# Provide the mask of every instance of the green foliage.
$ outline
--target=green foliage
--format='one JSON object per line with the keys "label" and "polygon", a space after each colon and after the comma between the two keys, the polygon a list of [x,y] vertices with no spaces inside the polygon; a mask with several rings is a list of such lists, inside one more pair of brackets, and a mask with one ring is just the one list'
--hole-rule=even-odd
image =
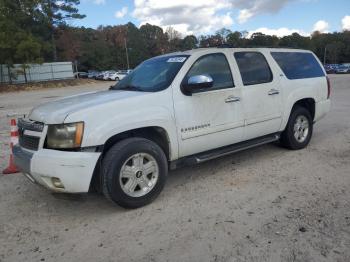
{"label": "green foliage", "polygon": [[79,4],[79,0],[66,0],[62,1],[46,0],[0,0],[0,63],[4,63],[10,66],[15,63],[37,63],[50,58],[55,51],[55,40],[54,35],[56,26],[63,24],[69,19],[83,18],[84,16],[79,14],[78,10],[75,6]]}
{"label": "green foliage", "polygon": [[0,64],[5,63],[10,66],[15,63],[25,64],[23,70],[25,74],[26,65],[32,63],[49,62],[58,60],[63,61],[78,61],[79,70],[84,70],[94,69],[98,70],[119,69],[127,69],[126,51],[128,54],[130,67],[133,68],[146,59],[155,56],[167,53],[192,49],[200,47],[216,47],[224,45],[235,47],[282,47],[299,48],[313,50],[322,61],[326,50],[326,63],[337,63],[350,62],[350,32],[346,31],[324,34],[315,31],[310,37],[302,36],[296,33],[281,38],[260,33],[255,33],[248,37],[247,31],[239,32],[223,28],[211,35],[204,35],[197,37],[193,35],[183,37],[173,27],[168,27],[165,32],[161,27],[149,24],[143,25],[139,28],[131,23],[113,26],[101,26],[96,29],[69,26],[66,22],[75,19],[80,19],[86,16],[79,14],[78,7],[80,0],[0,0]]}
{"label": "green foliage", "polygon": [[28,36],[18,43],[16,50],[15,58],[17,58],[23,61],[21,62],[25,64],[30,63],[42,63],[43,59],[40,57],[41,49],[41,45],[32,35],[28,35]]}

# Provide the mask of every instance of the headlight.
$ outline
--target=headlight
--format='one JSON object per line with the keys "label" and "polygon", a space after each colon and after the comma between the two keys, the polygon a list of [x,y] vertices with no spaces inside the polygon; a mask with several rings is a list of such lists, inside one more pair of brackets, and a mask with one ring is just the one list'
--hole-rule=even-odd
{"label": "headlight", "polygon": [[84,123],[82,122],[75,123],[48,125],[47,140],[47,147],[54,149],[62,149],[77,148],[81,146],[82,138],[83,137]]}

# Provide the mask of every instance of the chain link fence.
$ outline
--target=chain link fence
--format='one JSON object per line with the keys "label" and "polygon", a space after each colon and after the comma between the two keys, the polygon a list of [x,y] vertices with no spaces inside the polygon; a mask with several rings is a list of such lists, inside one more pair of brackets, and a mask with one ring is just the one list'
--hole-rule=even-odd
{"label": "chain link fence", "polygon": [[57,62],[53,63],[33,64],[24,65],[20,64],[13,65],[13,67],[9,67],[6,65],[0,65],[0,84],[7,84],[11,83],[16,84],[30,82],[39,82],[44,81],[59,80],[70,79],[74,78],[73,70],[73,66],[72,62]]}

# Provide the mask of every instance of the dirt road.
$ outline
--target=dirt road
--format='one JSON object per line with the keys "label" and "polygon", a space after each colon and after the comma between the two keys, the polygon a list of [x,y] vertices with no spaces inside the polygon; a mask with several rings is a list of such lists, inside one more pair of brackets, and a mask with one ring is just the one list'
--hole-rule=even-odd
{"label": "dirt road", "polygon": [[[303,151],[289,151],[272,144],[249,150],[192,167],[183,168],[171,173],[165,189],[156,201],[150,205],[136,210],[125,210],[112,204],[97,194],[68,197],[64,195],[56,196],[33,184],[20,174],[4,176],[0,175],[0,261],[202,261],[350,261],[350,76],[332,76],[332,110],[327,117],[315,125],[314,135],[310,145]],[[0,95],[0,121],[1,171],[7,163],[8,130],[5,115],[14,111],[24,113],[36,104],[60,96],[84,91],[108,88],[108,82],[98,86],[78,87],[6,94]]]}

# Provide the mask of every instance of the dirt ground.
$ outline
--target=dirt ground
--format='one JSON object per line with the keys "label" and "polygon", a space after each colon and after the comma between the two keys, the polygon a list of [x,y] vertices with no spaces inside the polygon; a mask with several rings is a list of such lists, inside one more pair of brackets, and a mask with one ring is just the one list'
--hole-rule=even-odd
{"label": "dirt ground", "polygon": [[[331,112],[315,126],[313,139],[306,149],[299,151],[289,151],[273,144],[256,148],[205,163],[197,166],[184,168],[171,172],[167,185],[157,200],[150,205],[136,210],[125,210],[106,201],[103,196],[95,194],[70,196],[64,195],[54,195],[30,182],[20,174],[0,176],[0,261],[202,261],[318,261],[350,261],[350,76],[331,76],[333,88],[332,93],[333,104]],[[107,88],[110,83],[101,82],[101,84],[4,94],[0,94],[0,171],[7,165],[9,132],[5,115],[12,112],[27,113],[36,104],[62,96],[81,92]]]}

